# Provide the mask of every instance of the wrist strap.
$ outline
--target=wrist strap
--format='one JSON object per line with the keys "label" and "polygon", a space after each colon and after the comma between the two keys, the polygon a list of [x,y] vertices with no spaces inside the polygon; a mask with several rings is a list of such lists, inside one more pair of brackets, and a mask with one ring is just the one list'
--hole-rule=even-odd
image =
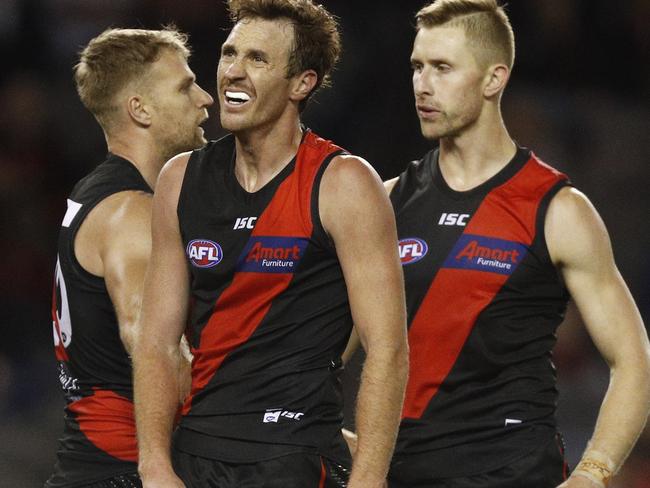
{"label": "wrist strap", "polygon": [[579,474],[597,483],[602,488],[607,487],[611,480],[614,473],[614,464],[605,454],[598,452],[590,452],[586,454],[576,467],[574,471],[575,474]]}

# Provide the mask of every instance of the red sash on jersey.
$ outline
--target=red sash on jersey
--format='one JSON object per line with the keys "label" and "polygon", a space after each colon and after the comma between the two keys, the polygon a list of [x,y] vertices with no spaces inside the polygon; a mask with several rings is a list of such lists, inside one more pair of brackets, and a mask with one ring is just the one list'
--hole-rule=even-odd
{"label": "red sash on jersey", "polygon": [[[216,301],[211,317],[201,333],[199,346],[192,349],[193,356],[191,392],[183,405],[183,414],[188,414],[194,398],[211,380],[228,354],[249,339],[269,311],[274,300],[286,290],[293,278],[293,272],[277,272],[267,273],[242,270],[235,272],[233,280]],[[271,242],[275,238],[306,242],[312,235],[313,225],[311,217],[311,198],[314,181],[318,171],[327,156],[340,149],[329,141],[324,140],[309,131],[300,145],[294,170],[279,186],[273,198],[257,221],[248,243],[261,242],[268,237]],[[290,247],[286,250],[280,249],[276,256],[280,258],[287,253],[304,253],[304,249],[298,251]]]}
{"label": "red sash on jersey", "polygon": [[[433,397],[453,367],[479,315],[492,301],[508,278],[507,274],[441,266],[413,319],[409,329],[410,369],[402,418],[420,418]],[[532,244],[536,236],[536,220],[539,206],[544,196],[554,185],[566,177],[533,156],[516,175],[502,185],[492,190],[483,201],[466,227],[461,237],[472,235],[512,242],[527,248]],[[513,206],[513,198],[517,199]]]}

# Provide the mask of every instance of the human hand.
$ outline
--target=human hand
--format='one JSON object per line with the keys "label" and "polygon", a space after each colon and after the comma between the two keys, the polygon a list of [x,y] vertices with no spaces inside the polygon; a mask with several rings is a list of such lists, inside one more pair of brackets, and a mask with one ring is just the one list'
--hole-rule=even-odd
{"label": "human hand", "polygon": [[593,480],[578,473],[572,475],[563,483],[556,488],[605,488],[605,486],[602,482],[598,482]]}

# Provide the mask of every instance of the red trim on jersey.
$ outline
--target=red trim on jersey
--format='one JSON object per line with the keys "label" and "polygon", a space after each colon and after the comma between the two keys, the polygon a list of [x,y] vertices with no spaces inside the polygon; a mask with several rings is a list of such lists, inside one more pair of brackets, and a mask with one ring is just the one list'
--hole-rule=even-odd
{"label": "red trim on jersey", "polygon": [[116,458],[124,461],[137,462],[138,457],[134,411],[134,407],[132,401],[112,391],[95,389],[93,394],[71,403],[68,408],[74,415],[80,429],[89,441],[101,450]]}
{"label": "red trim on jersey", "polygon": [[321,464],[321,473],[318,488],[323,488],[325,487],[326,475],[326,470],[324,462],[322,458],[320,458]]}
{"label": "red trim on jersey", "polygon": [[61,332],[61,328],[59,323],[57,310],[56,289],[56,277],[53,287],[52,307],[51,309],[53,324],[53,331],[58,337],[58,345],[55,345],[55,356],[58,361],[69,361],[69,357],[65,348],[63,338]]}
{"label": "red trim on jersey", "polygon": [[[410,370],[403,411],[402,418],[420,418],[433,397],[437,392],[454,365],[479,315],[492,301],[508,278],[508,275],[465,269],[440,268],[414,317],[408,333],[410,349]],[[567,177],[541,162],[533,155],[520,171],[504,184],[492,190],[482,202],[465,229],[463,233],[513,241],[530,247],[535,237],[537,211],[543,197],[557,182]]]}
{"label": "red trim on jersey", "polygon": [[[198,348],[193,348],[192,377],[191,393],[184,403],[182,414],[188,414],[194,398],[210,381],[228,354],[247,341],[263,320],[271,307],[274,300],[286,290],[293,278],[293,273],[273,273],[237,272],[231,283],[218,298],[210,318],[202,331]],[[258,219],[250,237],[261,236],[310,238],[313,230],[311,215],[311,197],[314,179],[326,156],[340,148],[308,131],[301,144],[296,159],[295,169],[279,186],[270,203]]]}

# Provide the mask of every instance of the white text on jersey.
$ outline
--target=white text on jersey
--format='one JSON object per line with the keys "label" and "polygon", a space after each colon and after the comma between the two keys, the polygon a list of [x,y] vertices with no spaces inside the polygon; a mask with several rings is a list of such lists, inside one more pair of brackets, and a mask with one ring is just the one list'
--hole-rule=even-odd
{"label": "white text on jersey", "polygon": [[281,418],[285,418],[295,420],[299,420],[305,414],[301,412],[292,412],[280,409],[268,409],[265,413],[263,417],[263,423],[278,423]]}
{"label": "white text on jersey", "polygon": [[456,225],[461,226],[466,226],[467,220],[470,216],[469,214],[447,213],[442,213],[437,225],[452,226]]}
{"label": "white text on jersey", "polygon": [[247,228],[248,229],[253,229],[256,221],[258,217],[241,217],[236,219],[233,229],[235,230]]}

